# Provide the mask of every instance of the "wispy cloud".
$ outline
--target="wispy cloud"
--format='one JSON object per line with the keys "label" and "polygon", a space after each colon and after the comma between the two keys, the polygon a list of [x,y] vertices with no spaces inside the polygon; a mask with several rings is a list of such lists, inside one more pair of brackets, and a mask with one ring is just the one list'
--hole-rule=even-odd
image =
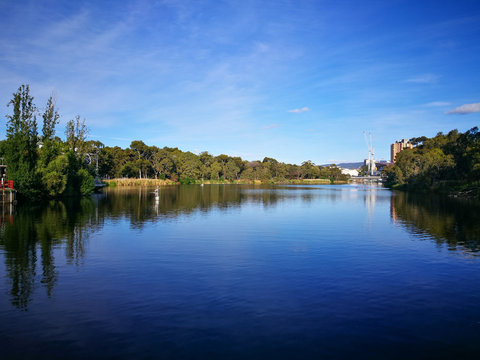
{"label": "wispy cloud", "polygon": [[119,137],[111,137],[108,139],[111,139],[121,141],[131,141],[133,140],[129,138]]}
{"label": "wispy cloud", "polygon": [[277,124],[271,124],[269,125],[263,126],[262,129],[272,129],[277,128],[281,125]]}
{"label": "wispy cloud", "polygon": [[424,106],[431,107],[442,107],[451,105],[451,103],[450,102],[438,101],[433,101],[435,102],[430,102],[424,105]]}
{"label": "wispy cloud", "polygon": [[479,103],[465,104],[447,112],[445,113],[448,114],[459,114],[463,115],[473,113],[480,112],[480,101]]}
{"label": "wispy cloud", "polygon": [[288,112],[293,113],[301,113],[306,112],[310,110],[308,107],[304,107],[302,108],[298,108],[290,110],[288,110]]}
{"label": "wispy cloud", "polygon": [[434,74],[424,74],[418,76],[407,79],[406,82],[413,83],[425,84],[434,83],[438,80],[439,76]]}

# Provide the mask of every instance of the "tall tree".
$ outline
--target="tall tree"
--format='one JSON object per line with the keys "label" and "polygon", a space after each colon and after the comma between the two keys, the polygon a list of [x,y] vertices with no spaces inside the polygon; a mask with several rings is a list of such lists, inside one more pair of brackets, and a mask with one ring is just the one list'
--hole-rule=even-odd
{"label": "tall tree", "polygon": [[139,178],[147,177],[148,168],[150,167],[150,162],[149,162],[152,157],[153,153],[153,149],[145,144],[144,141],[136,140],[131,142],[130,148],[137,154],[137,159],[135,164],[138,169],[139,173]]}
{"label": "tall tree", "polygon": [[54,158],[60,154],[60,144],[55,137],[55,127],[59,122],[59,116],[58,112],[55,107],[55,102],[52,96],[50,96],[47,102],[46,108],[42,116],[43,120],[42,139],[43,144],[42,145],[40,153],[40,159],[39,166],[40,170],[44,169]]}
{"label": "tall tree", "polygon": [[55,101],[53,97],[54,96],[50,96],[47,102],[47,105],[45,111],[42,116],[43,118],[43,141],[51,139],[55,136],[55,127],[59,122],[59,116],[58,112],[55,107]]}
{"label": "tall tree", "polygon": [[8,166],[8,178],[15,180],[15,185],[21,194],[28,197],[36,197],[39,192],[39,185],[38,177],[36,173],[36,164],[38,156],[37,149],[38,138],[36,117],[37,109],[33,102],[34,98],[30,94],[30,90],[28,85],[21,85],[13,96],[12,100],[7,104],[13,108],[13,115],[7,115],[7,136],[5,148],[5,152],[6,162]]}
{"label": "tall tree", "polygon": [[67,124],[66,131],[67,143],[71,151],[73,151],[79,157],[83,158],[86,150],[85,145],[88,132],[87,127],[85,123],[85,119],[81,120],[80,115],[76,115],[75,119],[69,120]]}

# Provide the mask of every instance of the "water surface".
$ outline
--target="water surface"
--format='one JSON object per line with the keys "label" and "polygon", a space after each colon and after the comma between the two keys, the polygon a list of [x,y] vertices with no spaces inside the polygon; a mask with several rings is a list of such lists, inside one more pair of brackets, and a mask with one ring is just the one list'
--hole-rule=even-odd
{"label": "water surface", "polygon": [[111,189],[87,199],[53,202],[40,207],[18,206],[11,216],[5,208],[0,231],[0,346],[2,358],[96,359],[219,358],[320,358],[324,359],[361,358],[475,358],[480,352],[480,246],[480,204],[430,197],[416,197],[379,188],[356,186],[287,186],[269,187],[224,185],[186,186],[162,188],[156,201],[152,189],[132,188]]}

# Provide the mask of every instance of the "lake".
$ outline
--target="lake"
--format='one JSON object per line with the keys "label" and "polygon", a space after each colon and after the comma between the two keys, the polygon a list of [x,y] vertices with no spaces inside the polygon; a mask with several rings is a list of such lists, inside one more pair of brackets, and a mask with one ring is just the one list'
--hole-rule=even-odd
{"label": "lake", "polygon": [[383,188],[354,185],[310,186],[184,185],[160,188],[157,201],[151,188],[112,188],[88,198],[49,203],[42,206],[17,206],[11,214],[8,208],[3,209],[0,232],[0,359],[156,359],[161,358],[184,359],[426,359],[479,358],[480,347],[480,203],[394,192]]}

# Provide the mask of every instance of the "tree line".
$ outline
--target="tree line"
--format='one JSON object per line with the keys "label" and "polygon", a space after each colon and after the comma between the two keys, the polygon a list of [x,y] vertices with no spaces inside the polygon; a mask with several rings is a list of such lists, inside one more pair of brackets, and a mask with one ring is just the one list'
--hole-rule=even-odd
{"label": "tree line", "polygon": [[150,146],[139,140],[134,140],[126,150],[119,147],[106,147],[97,142],[94,144],[98,151],[99,173],[103,178],[144,178],[167,179],[182,183],[191,183],[199,180],[222,181],[248,180],[275,181],[294,179],[317,179],[346,180],[346,176],[342,174],[340,169],[334,165],[323,167],[318,166],[307,160],[300,165],[282,163],[272,158],[266,157],[262,160],[248,161],[238,157],[234,157],[223,154],[216,156],[204,151],[198,155],[188,151],[183,151],[177,148]]}
{"label": "tree line", "polygon": [[[139,140],[133,140],[128,148],[109,147],[96,140],[87,140],[88,129],[79,115],[67,122],[64,140],[56,135],[56,130],[60,117],[52,97],[48,99],[45,110],[41,113],[34,103],[28,85],[21,85],[8,105],[13,111],[7,118],[6,140],[0,141],[0,156],[4,158],[8,169],[8,178],[15,180],[15,186],[21,195],[29,198],[52,197],[91,193],[95,186],[94,178],[137,178],[166,179],[185,184],[201,181],[231,181],[240,180],[281,181],[311,179],[347,180],[348,176],[341,173],[340,169],[334,165],[321,167],[316,165],[311,161],[305,161],[300,165],[283,163],[267,156],[262,160],[249,161],[223,154],[217,156],[204,152],[197,154],[177,148],[150,146]],[[42,134],[38,133],[37,116],[43,119]]]}
{"label": "tree line", "polygon": [[434,137],[430,138],[424,136],[411,139],[415,147],[411,149],[406,149],[397,154],[394,164],[384,170],[387,186],[419,191],[459,192],[466,194],[480,195],[480,133],[477,126],[463,133],[453,130],[447,134],[439,133]]}

